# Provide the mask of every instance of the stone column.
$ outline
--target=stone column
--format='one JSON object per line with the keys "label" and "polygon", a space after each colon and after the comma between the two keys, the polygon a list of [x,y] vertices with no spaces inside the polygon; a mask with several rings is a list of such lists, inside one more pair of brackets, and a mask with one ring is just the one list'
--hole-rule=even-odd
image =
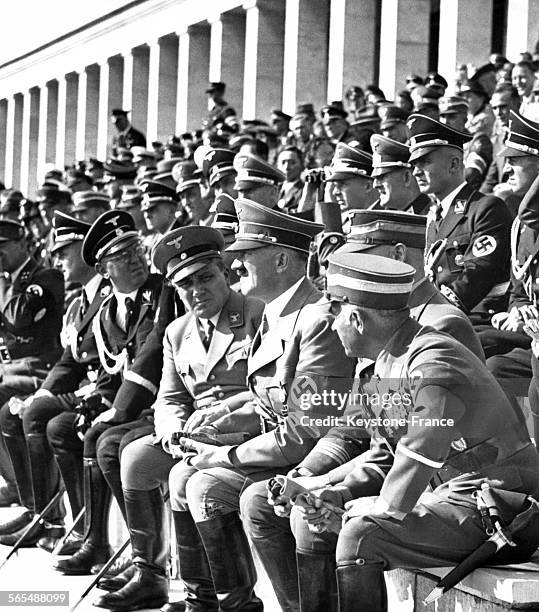
{"label": "stone column", "polygon": [[8,100],[3,98],[0,102],[0,180],[5,183],[5,173],[6,151],[7,128],[8,108]]}
{"label": "stone column", "polygon": [[65,129],[65,164],[70,165],[74,163],[77,159],[76,152],[77,120],[78,96],[78,75],[75,71],[66,75],[66,106]]}
{"label": "stone column", "polygon": [[84,66],[79,72],[78,96],[77,109],[76,138],[76,159],[81,160],[85,159],[86,147],[86,122],[87,100],[87,74],[86,69]]}
{"label": "stone column", "polygon": [[18,93],[13,96],[14,106],[13,133],[12,148],[13,153],[11,175],[11,179],[10,184],[6,184],[6,186],[11,186],[17,189],[21,189],[21,172],[22,150],[23,122],[23,113],[24,99],[23,94]]}
{"label": "stone column", "polygon": [[123,63],[123,77],[122,100],[122,108],[131,112],[133,101],[133,75],[134,61],[132,49],[130,49],[122,53]]}
{"label": "stone column", "polygon": [[55,163],[56,167],[62,170],[64,169],[65,159],[65,148],[66,126],[66,76],[61,76],[58,80],[57,114],[56,150],[56,159]]}
{"label": "stone column", "polygon": [[243,4],[246,12],[245,59],[244,72],[243,105],[243,119],[268,118],[272,107],[280,105],[283,95],[283,66],[285,15],[285,0],[249,0]]}
{"label": "stone column", "polygon": [[283,94],[282,108],[286,113],[293,114],[296,106],[296,102],[312,102],[317,109],[326,103],[328,58],[329,3],[325,0],[286,0],[285,36],[284,41]]}
{"label": "stone column", "polygon": [[46,84],[47,94],[47,108],[46,135],[45,158],[45,162],[48,163],[54,164],[56,159],[58,115],[59,84],[58,80],[52,80]]}
{"label": "stone column", "polygon": [[98,128],[99,112],[99,99],[100,69],[96,63],[86,67],[86,111],[85,134],[85,158],[93,157],[97,157]]}
{"label": "stone column", "polygon": [[457,63],[470,63],[478,67],[488,62],[488,57],[491,50],[492,8],[492,0],[440,0],[440,23],[438,71],[445,76],[449,83],[453,82]]}
{"label": "stone column", "polygon": [[97,149],[97,158],[103,161],[107,158],[108,150],[108,132],[110,119],[109,114],[108,101],[109,91],[109,64],[107,58],[104,61],[99,63],[99,88],[98,111]]}
{"label": "stone column", "polygon": [[178,66],[177,89],[176,133],[200,128],[207,111],[207,97],[205,93],[209,79],[210,29],[207,23],[192,25],[185,31],[178,32]]}
{"label": "stone column", "polygon": [[342,99],[345,91],[350,85],[359,85],[363,87],[370,83],[375,82],[377,73],[377,50],[376,46],[377,38],[377,14],[378,0],[331,0],[330,8],[328,78],[327,97],[329,101]]}
{"label": "stone column", "polygon": [[23,96],[22,138],[21,149],[20,178],[20,184],[22,192],[32,199],[37,186],[37,157],[39,118],[40,95],[40,90],[37,86],[27,91]]}
{"label": "stone column", "polygon": [[175,35],[163,37],[150,45],[150,63],[148,93],[148,112],[147,135],[147,141],[164,140],[170,135],[174,133],[175,128],[177,83],[178,73],[178,41]]}
{"label": "stone column", "polygon": [[520,53],[527,50],[533,53],[536,44],[539,39],[539,0],[508,0],[507,11],[506,55],[509,60],[515,62],[520,60]]}
{"label": "stone column", "polygon": [[[131,95],[132,102],[130,107],[131,111],[131,121],[134,127],[143,132],[147,122],[148,108],[149,70],[149,49],[148,45],[143,45],[132,49],[133,67],[132,92]],[[151,149],[151,143],[148,138],[148,145]],[[126,69],[124,64],[124,75]]]}
{"label": "stone column", "polygon": [[379,74],[379,84],[388,99],[393,99],[396,91],[402,88],[405,84],[405,76],[410,72],[425,74],[428,70],[429,17],[430,11],[430,0],[382,0],[381,21],[381,36]]}

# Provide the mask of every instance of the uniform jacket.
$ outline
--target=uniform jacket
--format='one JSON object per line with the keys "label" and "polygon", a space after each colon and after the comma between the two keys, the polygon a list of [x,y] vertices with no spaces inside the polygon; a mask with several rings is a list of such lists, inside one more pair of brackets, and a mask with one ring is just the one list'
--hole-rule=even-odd
{"label": "uniform jacket", "polygon": [[419,194],[410,204],[406,210],[408,212],[412,212],[419,215],[427,215],[429,211],[433,204],[432,200],[425,194]]}
{"label": "uniform jacket", "polygon": [[126,333],[116,324],[117,299],[113,292],[104,300],[92,323],[100,364],[99,374],[96,383],[96,392],[101,394],[105,405],[111,406],[122,380],[132,378],[139,382],[139,387],[144,394],[148,387],[156,390],[161,376],[161,362],[148,359],[143,369],[144,373],[137,376],[130,372],[134,365],[137,355],[142,351],[147,337],[153,329],[158,313],[158,306],[163,283],[162,276],[150,273],[146,282],[139,288],[134,303],[133,321]]}
{"label": "uniform jacket", "polygon": [[[265,467],[278,467],[296,464],[312,449],[316,441],[325,431],[309,424],[304,424],[301,419],[306,413],[300,404],[302,395],[315,392],[321,394],[326,390],[345,392],[349,390],[353,379],[355,364],[354,360],[347,358],[337,334],[331,328],[334,319],[330,311],[330,303],[321,299],[321,295],[305,278],[282,311],[276,330],[271,327],[265,335],[259,334],[255,340],[248,364],[249,385],[256,397],[259,409],[266,417],[267,427],[272,429],[234,448],[230,454],[234,467],[248,471]],[[323,416],[336,410],[336,406],[323,404],[317,407],[310,405],[307,414],[312,417]]]}
{"label": "uniform jacket", "polygon": [[[299,178],[298,180],[291,184],[285,183],[281,186],[279,194],[278,207],[289,213],[296,211],[303,191],[304,182]],[[285,189],[285,184],[286,186],[286,192]]]}
{"label": "uniform jacket", "polygon": [[235,395],[247,392],[247,360],[252,343],[261,321],[264,305],[260,300],[246,297],[231,290],[229,298],[221,312],[208,351],[203,345],[196,317],[190,312],[170,324],[166,330],[163,343],[163,373],[155,405],[154,420],[157,440],[162,439],[166,434],[182,430],[185,423],[194,410],[209,406],[213,403],[225,401]]}
{"label": "uniform jacket", "polygon": [[506,291],[509,278],[509,252],[511,216],[506,206],[500,199],[493,196],[485,196],[466,184],[458,193],[451,204],[446,216],[442,219],[437,228],[433,218],[428,222],[426,240],[426,253],[437,240],[448,239],[444,253],[433,270],[435,283],[439,288],[444,285],[451,289],[466,309],[471,310],[488,295],[503,295]]}
{"label": "uniform jacket", "polygon": [[[462,311],[452,304],[425,278],[414,284],[409,300],[410,316],[422,326],[430,326],[436,330],[447,334],[461,343],[484,363],[485,357],[480,341],[469,319]],[[321,439],[311,453],[300,464],[315,473],[324,473],[338,465],[349,461],[366,449],[368,438],[364,428],[350,427],[338,427],[330,430],[325,437]],[[359,380],[359,372],[356,378],[356,384]]]}
{"label": "uniform jacket", "polygon": [[[391,509],[404,513],[413,509],[418,499],[433,478],[447,484],[457,477],[463,490],[467,481],[476,483],[483,478],[498,479],[500,488],[528,492],[514,463],[514,454],[531,449],[531,443],[525,427],[511,405],[503,391],[487,368],[465,348],[449,336],[419,324],[411,319],[397,331],[377,358],[374,376],[365,388],[371,395],[383,392],[396,393],[395,397],[409,397],[409,404],[397,401],[383,409],[365,406],[358,413],[394,418],[404,417],[409,423],[403,426],[377,427],[372,429],[372,449],[359,459],[354,468],[342,483],[353,497],[376,494],[377,487],[381,497]],[[416,417],[453,419],[453,425],[437,426],[416,422],[416,426],[410,425]]]}
{"label": "uniform jacket", "polygon": [[94,372],[96,377],[99,369],[99,360],[92,327],[92,322],[104,300],[111,292],[110,284],[106,281],[102,280],[94,298],[87,308],[86,312],[82,312],[80,297],[73,301],[73,307],[77,309],[73,322],[66,331],[67,344],[60,359],[56,363],[48,375],[41,387],[56,395],[77,391],[81,382],[88,378],[88,372]]}
{"label": "uniform jacket", "polygon": [[64,292],[64,282],[62,274],[57,269],[45,268],[30,258],[20,272],[13,283],[5,281],[0,284],[0,336],[8,349],[12,360],[26,359],[30,370],[24,373],[31,375],[34,367],[49,369],[62,353],[59,339],[62,323]]}
{"label": "uniform jacket", "polygon": [[113,136],[112,145],[113,154],[116,154],[119,148],[127,148],[129,149],[134,146],[139,146],[146,147],[146,138],[143,133],[130,126],[125,134],[116,134]]}
{"label": "uniform jacket", "polygon": [[480,188],[487,175],[488,171],[493,159],[493,148],[492,143],[488,135],[483,132],[475,134],[470,142],[464,143],[464,161],[466,182],[476,189]]}

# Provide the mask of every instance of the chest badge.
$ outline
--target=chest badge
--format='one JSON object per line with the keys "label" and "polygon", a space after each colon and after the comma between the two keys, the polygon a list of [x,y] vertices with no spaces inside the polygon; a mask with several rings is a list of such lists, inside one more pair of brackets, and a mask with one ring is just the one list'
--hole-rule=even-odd
{"label": "chest badge", "polygon": [[464,213],[466,206],[467,201],[462,199],[460,199],[455,202],[454,209],[455,214],[460,214]]}

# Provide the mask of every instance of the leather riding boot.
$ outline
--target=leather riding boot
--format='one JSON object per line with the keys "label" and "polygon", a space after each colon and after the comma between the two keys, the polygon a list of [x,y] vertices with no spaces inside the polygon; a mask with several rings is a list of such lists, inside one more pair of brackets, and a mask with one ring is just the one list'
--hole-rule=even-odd
{"label": "leather riding boot", "polygon": [[115,575],[106,573],[97,583],[98,588],[111,592],[116,591],[124,587],[133,577],[137,567],[131,562],[131,564],[121,572]]}
{"label": "leather riding boot", "polygon": [[233,512],[197,523],[196,525],[204,545],[209,563],[216,593],[217,593],[221,612],[236,611],[263,611],[263,605],[260,599],[254,594],[254,587],[256,580],[256,573],[248,541],[243,529],[242,523],[237,513]]}
{"label": "leather riding boot", "polygon": [[338,612],[387,612],[387,595],[382,564],[375,563],[369,564],[358,564],[364,559],[358,559],[356,563],[352,562],[345,564],[338,565],[336,571],[338,594]]}
{"label": "leather riding boot", "polygon": [[133,578],[123,587],[117,591],[108,593],[98,598],[94,605],[113,610],[124,611],[158,607],[168,602],[168,583],[167,572],[169,547],[166,529],[165,507],[160,488],[148,491],[136,490],[124,490],[124,496],[127,520],[133,554],[133,561],[136,568]]}
{"label": "leather riding boot", "polygon": [[[40,513],[60,487],[60,480],[59,471],[48,442],[46,434],[26,434],[26,442],[30,469],[34,503],[34,513]],[[56,528],[54,532],[56,536],[47,535],[37,542],[39,547],[40,542],[52,550],[64,532],[64,527],[65,508],[61,497],[56,504],[52,507],[45,518],[45,527]]]}
{"label": "leather riding boot", "polygon": [[14,435],[2,433],[3,438],[15,476],[18,498],[27,511],[14,519],[0,525],[0,535],[6,535],[19,531],[29,525],[33,517],[34,502],[31,484],[31,478],[25,437],[22,435]]}
{"label": "leather riding boot", "polygon": [[293,536],[285,537],[281,534],[258,538],[254,538],[251,533],[250,540],[269,578],[280,606],[283,612],[299,612],[299,600],[295,543]]}
{"label": "leather riding boot", "polygon": [[334,555],[324,554],[308,554],[296,551],[298,573],[300,612],[334,612],[337,608],[337,595],[335,579],[335,560]]}
{"label": "leather riding boot", "polygon": [[189,511],[173,511],[177,548],[180,570],[180,576],[185,588],[186,596],[185,601],[188,612],[204,612],[217,611],[219,607],[207,556],[196,525]]}
{"label": "leather riding boot", "polygon": [[0,433],[0,507],[20,506],[20,502],[16,483],[16,479],[10,457],[5,444],[3,436]]}
{"label": "leather riding boot", "polygon": [[[56,540],[63,536],[65,531],[63,526],[57,526],[48,524],[47,522],[42,520],[37,523],[32,528],[25,536],[20,545],[22,548],[34,547],[40,539],[44,538]],[[6,535],[0,536],[0,544],[7,546],[14,546],[23,535],[28,526],[28,524],[19,530]]]}
{"label": "leather riding boot", "polygon": [[57,561],[53,568],[67,575],[83,575],[90,574],[92,566],[98,563],[104,562],[113,554],[108,542],[108,517],[111,501],[111,493],[103,477],[95,459],[83,458],[84,497],[86,510],[85,515],[85,539],[79,551],[69,558]]}

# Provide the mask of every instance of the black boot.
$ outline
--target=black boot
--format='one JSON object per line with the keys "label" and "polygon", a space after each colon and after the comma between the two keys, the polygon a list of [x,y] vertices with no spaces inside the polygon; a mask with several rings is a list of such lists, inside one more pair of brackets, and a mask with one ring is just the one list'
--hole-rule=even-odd
{"label": "black boot", "polygon": [[300,604],[298,608],[301,612],[334,612],[337,608],[337,593],[335,579],[335,555],[323,554],[307,554],[297,551],[296,556],[297,560],[299,591],[299,600]]}
{"label": "black boot", "polygon": [[20,502],[17,487],[15,482],[7,481],[4,476],[5,485],[0,486],[0,508],[4,507],[8,507],[19,506]]}
{"label": "black boot", "polygon": [[272,536],[256,538],[250,533],[250,539],[269,578],[280,606],[283,612],[299,612],[299,600],[295,540],[290,531],[287,535],[280,533]]}
{"label": "black boot", "polygon": [[[339,565],[336,570],[339,612],[387,612],[387,595],[382,564],[360,564],[351,562],[345,565]],[[364,561],[358,558],[357,562]]]}
{"label": "black boot", "polygon": [[166,534],[166,524],[165,507],[160,488],[148,491],[124,490],[125,507],[133,554],[133,561],[136,568],[133,578],[122,588],[117,591],[106,594],[97,599],[94,605],[113,610],[124,611],[158,607],[168,602],[168,581],[167,576],[168,554],[168,544]]}
{"label": "black boot", "polygon": [[132,563],[121,572],[115,575],[106,573],[97,583],[98,588],[111,592],[116,591],[124,587],[133,577],[136,571],[136,566]]}
{"label": "black boot", "polygon": [[28,510],[20,516],[4,524],[0,525],[0,535],[6,535],[19,531],[29,525],[33,517],[34,501],[31,483],[31,477],[26,442],[24,435],[14,435],[2,433],[3,438],[15,476],[19,502]]}
{"label": "black boot", "polygon": [[83,458],[83,467],[84,495],[86,509],[85,516],[85,539],[79,551],[68,559],[57,561],[53,566],[56,570],[68,575],[83,575],[90,574],[93,565],[104,562],[113,554],[108,541],[108,517],[111,501],[111,493],[103,477],[95,459]]}
{"label": "black boot", "polygon": [[8,451],[7,450],[3,437],[0,433],[0,483],[0,507],[20,506],[19,496],[16,484],[16,479]]}
{"label": "black boot", "polygon": [[256,574],[249,544],[243,529],[242,523],[237,513],[233,512],[214,518],[196,523],[206,551],[212,575],[215,590],[218,595],[221,612],[234,611],[263,611],[263,605],[260,599],[254,594],[254,587],[256,580]]}
{"label": "black boot", "polygon": [[[40,520],[26,535],[21,544],[22,548],[34,547],[41,538],[48,538],[58,540],[64,534],[64,530],[63,526],[55,526],[48,523],[44,520]],[[25,527],[10,534],[0,536],[0,544],[7,546],[14,546],[24,533],[28,526]]]}
{"label": "black boot", "polygon": [[[189,511],[173,511],[177,548],[180,570],[180,576],[185,588],[186,595],[185,602],[185,609],[189,612],[217,612],[219,605],[215,591],[207,556],[196,525]],[[180,609],[183,602],[167,604],[162,608],[162,612],[176,612]]]}
{"label": "black boot", "polygon": [[[67,453],[55,455],[55,459],[61,475],[67,494],[73,520],[77,517],[84,506],[83,487],[83,462],[81,457],[77,455]],[[78,524],[74,529],[62,547],[57,553],[58,556],[73,555],[80,549],[84,539],[84,523],[85,519],[80,519]],[[37,546],[51,553],[56,545],[54,541],[39,540]]]}
{"label": "black boot", "polygon": [[[58,468],[49,445],[46,434],[26,434],[26,441],[31,477],[35,514],[40,513],[58,491],[60,486],[60,478]],[[49,510],[45,520],[45,526],[48,532],[37,544],[41,541],[46,542],[52,551],[60,537],[64,534],[64,526],[65,508],[61,497],[56,504]]]}

